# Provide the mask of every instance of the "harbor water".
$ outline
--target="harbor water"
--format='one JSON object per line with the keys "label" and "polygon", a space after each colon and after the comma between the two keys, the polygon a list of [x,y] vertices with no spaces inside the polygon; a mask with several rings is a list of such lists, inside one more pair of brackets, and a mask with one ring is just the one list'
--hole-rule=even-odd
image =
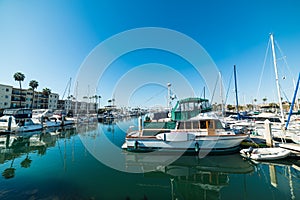
{"label": "harbor water", "polygon": [[175,159],[172,155],[140,153],[131,153],[123,151],[121,147],[124,142],[127,129],[133,126],[137,126],[138,121],[135,117],[130,119],[104,123],[80,124],[73,128],[55,129],[23,134],[1,135],[0,152],[0,199],[117,199],[179,199],[279,199],[300,199],[300,161],[291,158],[271,163],[254,163],[248,160],[244,160],[239,154],[198,156],[194,155],[184,155]]}

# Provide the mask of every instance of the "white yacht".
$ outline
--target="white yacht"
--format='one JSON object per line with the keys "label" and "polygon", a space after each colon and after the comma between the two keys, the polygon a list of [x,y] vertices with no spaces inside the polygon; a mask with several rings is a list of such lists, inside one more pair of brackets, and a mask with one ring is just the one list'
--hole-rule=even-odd
{"label": "white yacht", "polygon": [[53,127],[57,127],[61,125],[61,122],[59,121],[50,120],[50,116],[51,118],[53,115],[53,111],[49,109],[36,109],[32,111],[32,118],[33,122],[38,123],[42,123],[43,125],[43,127],[48,128]]}
{"label": "white yacht", "polygon": [[125,143],[123,144],[122,148],[129,151],[142,152],[153,151],[157,150],[161,151],[178,152],[191,152],[224,153],[237,151],[241,142],[249,136],[245,134],[236,134],[232,131],[224,129],[219,119],[212,113],[200,113],[199,115],[188,120],[181,121],[177,121],[174,129],[168,129],[164,128],[158,129],[142,129],[140,126],[139,130],[129,131],[125,139]]}
{"label": "white yacht", "polygon": [[53,115],[53,116],[49,118],[51,122],[59,123],[61,125],[59,126],[63,126],[74,125],[75,123],[76,122],[72,119],[70,119],[63,115],[55,115],[57,114]]}
{"label": "white yacht", "polygon": [[7,109],[3,111],[4,116],[0,117],[0,132],[20,132],[35,131],[40,130],[43,128],[42,124],[38,123],[34,123],[31,118],[32,116],[32,111],[29,109],[25,109],[21,108],[23,109]]}

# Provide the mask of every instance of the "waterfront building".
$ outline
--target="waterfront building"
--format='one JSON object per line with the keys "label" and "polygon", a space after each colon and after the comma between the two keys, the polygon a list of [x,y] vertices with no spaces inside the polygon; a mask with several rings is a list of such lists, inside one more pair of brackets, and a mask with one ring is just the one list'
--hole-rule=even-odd
{"label": "waterfront building", "polygon": [[10,108],[11,102],[12,91],[13,87],[11,86],[0,84],[0,109]]}
{"label": "waterfront building", "polygon": [[53,109],[53,110],[57,109],[58,105],[59,95],[56,93],[51,93],[48,98],[48,107],[49,109]]}
{"label": "waterfront building", "polygon": [[12,86],[0,84],[0,109],[13,108],[23,108],[44,109],[53,109],[53,110],[57,109],[59,96],[57,93],[51,93],[47,95],[42,92],[38,91],[34,91],[34,95],[31,88],[29,89],[25,89],[15,88]]}
{"label": "waterfront building", "polygon": [[89,114],[96,113],[98,104],[96,103],[91,103],[82,101],[66,100],[58,100],[58,104],[57,109],[62,110],[66,110],[64,111],[69,112],[75,114]]}
{"label": "waterfront building", "polygon": [[27,91],[23,89],[21,91],[20,88],[12,88],[11,103],[10,108],[27,108],[26,102],[27,102],[28,105],[29,100],[26,101],[26,97],[27,93]]}

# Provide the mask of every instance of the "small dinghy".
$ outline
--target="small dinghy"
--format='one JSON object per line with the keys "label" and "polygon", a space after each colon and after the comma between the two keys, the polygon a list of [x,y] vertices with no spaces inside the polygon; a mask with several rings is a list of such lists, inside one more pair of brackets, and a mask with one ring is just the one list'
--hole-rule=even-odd
{"label": "small dinghy", "polygon": [[282,148],[278,147],[270,148],[253,148],[251,147],[247,149],[242,149],[240,152],[241,156],[247,158],[255,160],[273,160],[282,159],[288,156],[291,152],[292,151]]}

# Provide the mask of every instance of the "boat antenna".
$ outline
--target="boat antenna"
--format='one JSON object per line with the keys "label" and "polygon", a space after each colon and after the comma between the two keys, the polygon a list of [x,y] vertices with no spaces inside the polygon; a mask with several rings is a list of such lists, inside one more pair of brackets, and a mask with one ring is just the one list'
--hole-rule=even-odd
{"label": "boat antenna", "polygon": [[167,103],[167,107],[171,113],[171,103],[170,99],[171,93],[171,83],[167,83],[168,91]]}

